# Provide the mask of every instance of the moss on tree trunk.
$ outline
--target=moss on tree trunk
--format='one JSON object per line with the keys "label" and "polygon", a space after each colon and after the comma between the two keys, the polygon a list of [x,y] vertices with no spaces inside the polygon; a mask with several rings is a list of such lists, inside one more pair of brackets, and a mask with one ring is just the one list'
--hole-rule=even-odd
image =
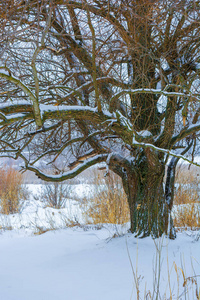
{"label": "moss on tree trunk", "polygon": [[171,215],[171,208],[169,206],[165,196],[164,178],[165,170],[165,165],[163,159],[159,158],[156,153],[150,153],[150,155],[143,150],[136,161],[134,161],[132,168],[127,172],[123,179],[124,188],[126,192],[130,210],[131,232],[141,237],[151,236],[154,238],[160,237],[163,233],[167,235],[171,238],[175,238],[175,232]]}

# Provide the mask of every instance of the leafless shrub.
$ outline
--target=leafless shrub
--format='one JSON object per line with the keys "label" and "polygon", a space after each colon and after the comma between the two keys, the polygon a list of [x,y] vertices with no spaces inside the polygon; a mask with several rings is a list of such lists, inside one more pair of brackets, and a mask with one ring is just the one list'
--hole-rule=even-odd
{"label": "leafless shrub", "polygon": [[69,198],[71,190],[71,187],[72,186],[61,183],[54,182],[52,183],[46,183],[43,187],[42,191],[41,198],[46,204],[46,206],[47,206],[59,209],[64,207],[65,206],[66,198]]}

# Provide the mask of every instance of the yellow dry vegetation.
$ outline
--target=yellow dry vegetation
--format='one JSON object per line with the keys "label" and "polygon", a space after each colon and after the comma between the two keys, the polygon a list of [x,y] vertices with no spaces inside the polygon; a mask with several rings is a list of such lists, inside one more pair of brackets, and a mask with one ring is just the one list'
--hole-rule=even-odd
{"label": "yellow dry vegetation", "polygon": [[85,199],[84,203],[85,211],[85,215],[88,223],[92,222],[94,224],[110,223],[113,224],[122,224],[126,223],[130,221],[130,214],[126,195],[123,189],[122,185],[121,180],[118,176],[111,172],[110,172],[108,176],[104,177],[102,173],[95,174],[95,192],[89,200]]}
{"label": "yellow dry vegetation", "polygon": [[21,174],[16,170],[12,167],[8,167],[10,168],[1,168],[0,171],[0,212],[3,214],[10,214],[19,212],[20,208],[20,201],[23,197],[23,190],[22,185],[23,181],[22,174]]}
{"label": "yellow dry vegetation", "polygon": [[175,227],[180,228],[188,228],[195,229],[200,227],[200,216],[199,185],[200,187],[198,169],[194,167],[188,170],[189,169],[184,166],[180,168],[176,176],[177,180],[176,179],[177,184],[175,192],[174,202],[175,206],[174,211],[175,211],[174,216],[174,223]]}

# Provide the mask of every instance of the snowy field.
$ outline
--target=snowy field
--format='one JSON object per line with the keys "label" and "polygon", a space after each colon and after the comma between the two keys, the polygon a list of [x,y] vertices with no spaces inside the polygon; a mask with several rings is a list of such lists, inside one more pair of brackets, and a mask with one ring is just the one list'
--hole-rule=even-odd
{"label": "snowy field", "polygon": [[[58,210],[51,208],[45,208],[42,202],[36,199],[35,194],[40,192],[40,185],[28,186],[34,192],[20,214],[7,216],[0,215],[0,223],[2,228],[0,235],[0,300],[95,300],[162,299],[188,299],[192,300],[199,299],[200,291],[200,240],[198,232],[189,232],[178,233],[176,240],[172,241],[163,237],[154,241],[150,238],[138,239],[127,233],[127,228],[108,224],[100,228],[89,225],[62,229],[71,218],[80,223],[84,223],[84,218],[81,213],[81,207],[76,200],[68,200],[65,208]],[[80,194],[82,198],[88,191],[85,185],[74,186],[74,193]],[[47,232],[38,236],[39,230],[46,227],[50,229]]]}

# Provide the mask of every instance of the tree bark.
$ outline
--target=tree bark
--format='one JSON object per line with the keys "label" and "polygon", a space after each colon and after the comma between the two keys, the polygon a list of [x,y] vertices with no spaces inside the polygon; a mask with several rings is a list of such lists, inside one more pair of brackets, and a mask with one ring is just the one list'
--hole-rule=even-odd
{"label": "tree bark", "polygon": [[124,175],[122,179],[124,188],[126,193],[130,210],[130,218],[131,224],[130,231],[137,236],[142,237],[152,236],[154,238],[160,237],[164,234],[168,235],[170,238],[174,239],[176,235],[173,225],[173,221],[171,217],[171,208],[168,203],[165,194],[164,178],[165,170],[165,164],[163,159],[159,158],[159,154],[155,153],[148,153],[149,151],[142,150],[139,154],[138,159],[133,162],[132,166]]}

